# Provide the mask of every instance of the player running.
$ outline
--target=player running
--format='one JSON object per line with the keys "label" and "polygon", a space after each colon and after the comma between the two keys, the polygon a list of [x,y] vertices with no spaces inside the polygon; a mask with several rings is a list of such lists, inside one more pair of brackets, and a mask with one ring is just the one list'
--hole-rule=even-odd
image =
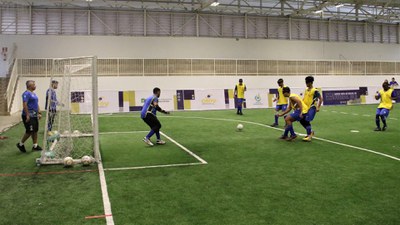
{"label": "player running", "polygon": [[[375,99],[378,100],[380,99],[380,103],[376,111],[376,126],[375,131],[385,131],[387,128],[386,118],[389,116],[389,113],[393,106],[392,100],[396,100],[395,92],[390,87],[388,82],[384,82],[382,85],[383,89],[382,89],[375,95]],[[380,125],[380,120],[382,120],[383,126],[381,129]]]}
{"label": "player running", "polygon": [[282,112],[286,111],[288,103],[288,102],[287,98],[283,95],[282,89],[285,88],[283,79],[279,79],[277,82],[279,87],[278,87],[277,91],[278,90],[277,98],[273,100],[275,101],[273,102],[277,102],[275,110],[276,111],[275,116],[275,122],[270,126],[273,127],[277,127],[278,125],[278,118],[279,111],[283,111]]}
{"label": "player running", "polygon": [[[293,108],[294,112],[289,115],[285,117],[286,126],[285,129],[284,134],[279,138],[284,140],[291,141],[298,137],[294,131],[292,123],[296,121],[299,121],[307,116],[308,108],[308,107],[300,97],[296,94],[292,94],[289,92],[291,92],[289,87],[283,87],[282,91],[284,96],[289,98],[290,107],[289,107],[283,112],[277,115],[280,117],[285,115],[291,111]],[[289,131],[290,133],[291,137],[288,137]]]}
{"label": "player running", "polygon": [[144,121],[151,129],[151,130],[148,134],[143,140],[147,145],[151,146],[155,145],[150,141],[151,136],[152,137],[155,133],[157,138],[156,144],[160,145],[164,145],[165,141],[161,140],[160,133],[161,124],[157,118],[156,116],[156,112],[158,111],[165,114],[169,114],[170,113],[160,108],[158,104],[158,99],[160,96],[161,90],[157,87],[153,89],[153,95],[147,98],[144,103],[141,113],[141,117]]}
{"label": "player running", "polygon": [[239,83],[235,86],[235,89],[234,94],[237,101],[237,114],[239,115],[243,115],[242,109],[244,100],[244,92],[247,91],[247,88],[245,84],[244,84],[242,79],[239,79]]}
{"label": "player running", "polygon": [[313,87],[314,78],[311,76],[307,76],[305,79],[306,85],[307,87],[304,93],[303,100],[303,101],[307,106],[309,109],[307,113],[307,116],[300,120],[301,125],[306,129],[307,135],[307,136],[303,138],[303,141],[311,141],[311,140],[314,135],[314,131],[312,131],[312,128],[310,123],[314,118],[317,112],[319,112],[321,105],[323,101],[322,95],[319,92],[315,87]]}

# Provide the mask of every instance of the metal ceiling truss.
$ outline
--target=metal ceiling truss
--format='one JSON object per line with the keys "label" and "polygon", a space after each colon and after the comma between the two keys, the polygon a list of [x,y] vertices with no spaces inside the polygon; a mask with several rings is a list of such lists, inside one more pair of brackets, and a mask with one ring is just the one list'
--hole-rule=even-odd
{"label": "metal ceiling truss", "polygon": [[[128,10],[146,10],[159,11],[182,12],[194,12],[224,14],[254,15],[263,16],[283,16],[297,18],[305,18],[335,20],[344,20],[374,22],[389,23],[400,23],[400,0],[272,0],[268,1],[264,0],[13,0],[0,0],[0,7],[21,7],[32,6],[38,8],[74,8],[95,9]],[[211,4],[217,1],[219,5],[215,7]]]}

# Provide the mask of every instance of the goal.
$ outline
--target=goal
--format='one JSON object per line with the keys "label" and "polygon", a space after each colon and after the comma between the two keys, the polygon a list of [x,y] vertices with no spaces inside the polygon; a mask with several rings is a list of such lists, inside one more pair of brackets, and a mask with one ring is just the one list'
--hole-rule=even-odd
{"label": "goal", "polygon": [[75,163],[81,163],[82,156],[90,156],[93,162],[98,162],[99,157],[98,118],[98,94],[97,71],[97,57],[78,57],[72,58],[56,59],[52,60],[52,74],[46,96],[46,113],[43,146],[44,147],[40,158],[36,159],[37,165],[56,164],[62,164],[65,157],[72,157]]}

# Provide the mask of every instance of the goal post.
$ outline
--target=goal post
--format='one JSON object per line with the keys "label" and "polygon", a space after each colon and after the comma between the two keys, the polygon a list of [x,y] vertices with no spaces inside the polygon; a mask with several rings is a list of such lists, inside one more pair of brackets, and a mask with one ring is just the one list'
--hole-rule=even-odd
{"label": "goal post", "polygon": [[89,156],[92,162],[96,162],[100,161],[99,146],[98,117],[98,88],[97,65],[97,56],[86,56],[84,57],[78,57],[58,59],[53,59],[52,63],[51,76],[49,84],[49,88],[46,92],[46,114],[43,141],[43,149],[40,157],[36,161],[37,165],[56,164],[63,164],[63,160],[67,157],[72,157],[75,163],[81,163],[82,156]]}

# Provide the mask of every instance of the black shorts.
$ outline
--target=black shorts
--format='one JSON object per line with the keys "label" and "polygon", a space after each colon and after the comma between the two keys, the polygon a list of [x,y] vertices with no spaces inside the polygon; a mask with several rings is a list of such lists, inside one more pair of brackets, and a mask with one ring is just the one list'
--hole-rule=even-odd
{"label": "black shorts", "polygon": [[155,115],[151,113],[147,113],[145,118],[143,118],[144,122],[153,130],[159,130],[161,128],[161,124]]}
{"label": "black shorts", "polygon": [[26,133],[38,132],[39,125],[39,121],[38,117],[30,117],[30,118],[29,122],[26,122],[26,116],[24,115],[22,116],[22,120],[23,122],[25,127]]}

